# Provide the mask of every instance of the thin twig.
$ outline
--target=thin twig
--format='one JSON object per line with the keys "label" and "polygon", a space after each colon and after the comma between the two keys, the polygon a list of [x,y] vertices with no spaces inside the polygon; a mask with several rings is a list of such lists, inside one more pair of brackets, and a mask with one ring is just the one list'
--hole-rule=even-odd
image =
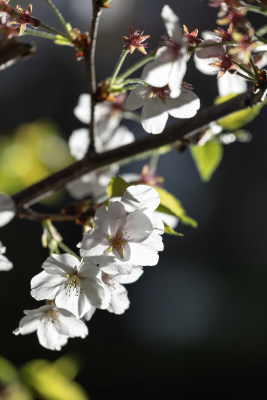
{"label": "thin twig", "polygon": [[88,83],[88,87],[89,93],[91,97],[90,118],[89,129],[90,139],[90,143],[88,153],[95,153],[94,123],[94,111],[96,103],[96,85],[95,62],[95,52],[97,35],[99,20],[101,14],[102,8],[97,0],[92,0],[92,9],[93,7],[92,16],[90,36],[90,42],[87,50],[85,53],[85,60],[87,68]]}
{"label": "thin twig", "polygon": [[211,122],[223,117],[233,112],[241,110],[254,105],[260,102],[263,94],[267,88],[267,83],[265,86],[254,95],[253,88],[221,104],[209,107],[199,111],[195,117],[181,121],[173,125],[168,127],[160,135],[146,135],[136,140],[132,143],[101,153],[88,155],[83,159],[53,174],[41,181],[13,195],[13,199],[17,207],[18,211],[22,208],[26,208],[46,197],[55,191],[61,188],[69,182],[81,176],[86,173],[93,171],[101,167],[133,157],[161,147],[167,145],[173,144],[178,141],[182,141],[199,132],[199,130]]}

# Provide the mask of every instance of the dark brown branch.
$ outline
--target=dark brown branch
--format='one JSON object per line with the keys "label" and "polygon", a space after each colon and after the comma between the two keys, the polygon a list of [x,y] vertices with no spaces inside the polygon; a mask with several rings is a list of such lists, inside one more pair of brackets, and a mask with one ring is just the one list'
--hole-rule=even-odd
{"label": "dark brown branch", "polygon": [[211,106],[198,112],[196,116],[190,119],[181,121],[167,128],[160,135],[147,135],[127,145],[99,154],[93,154],[84,158],[84,159],[73,164],[64,169],[57,172],[37,183],[14,195],[13,199],[18,208],[27,207],[61,188],[69,182],[85,174],[101,167],[133,157],[162,146],[173,144],[178,141],[188,138],[188,134],[193,135],[198,132],[201,128],[214,121],[233,112],[252,106],[260,102],[263,94],[267,88],[267,84],[255,95],[252,88],[246,92],[235,97],[224,103],[215,106]]}
{"label": "dark brown branch", "polygon": [[96,96],[96,85],[95,62],[95,52],[97,35],[99,20],[101,13],[102,9],[99,0],[92,0],[92,15],[90,37],[90,42],[87,50],[85,54],[85,60],[87,68],[88,86],[89,93],[91,98],[91,103],[89,113],[90,111],[90,121],[89,125],[90,141],[89,152],[94,154],[95,150],[94,129],[94,111],[96,103],[95,94]]}

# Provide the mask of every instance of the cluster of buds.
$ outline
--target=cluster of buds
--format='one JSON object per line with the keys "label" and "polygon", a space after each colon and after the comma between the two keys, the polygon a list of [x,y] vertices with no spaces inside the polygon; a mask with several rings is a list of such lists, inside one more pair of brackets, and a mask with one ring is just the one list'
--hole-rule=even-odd
{"label": "cluster of buds", "polygon": [[[25,12],[21,6],[17,5],[15,9],[9,6],[7,1],[0,1],[0,14],[5,13],[8,17],[7,19],[10,25],[15,25],[15,28],[12,33],[18,35],[22,35],[25,30],[27,25],[30,25],[36,28],[38,28],[41,24],[40,20],[31,16],[32,10],[32,6],[30,3],[27,10]],[[10,31],[10,27],[7,25],[8,30]]]}
{"label": "cluster of buds", "polygon": [[72,39],[72,43],[76,50],[77,49],[78,50],[75,57],[79,60],[83,58],[85,55],[85,53],[91,41],[89,37],[88,33],[81,33],[79,29],[75,28],[70,31],[70,35]]}
{"label": "cluster of buds", "polygon": [[150,35],[143,35],[144,31],[141,31],[137,29],[134,32],[132,27],[130,27],[129,30],[129,37],[125,36],[123,36],[123,40],[128,44],[125,45],[125,49],[130,50],[128,51],[132,54],[136,48],[139,52],[140,52],[145,55],[147,54],[145,47],[147,47],[147,43],[143,43],[144,41],[150,37]]}

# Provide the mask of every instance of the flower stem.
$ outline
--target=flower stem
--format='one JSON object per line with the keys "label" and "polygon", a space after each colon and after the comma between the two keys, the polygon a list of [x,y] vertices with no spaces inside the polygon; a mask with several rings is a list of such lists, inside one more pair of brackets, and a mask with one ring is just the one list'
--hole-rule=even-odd
{"label": "flower stem", "polygon": [[56,35],[60,35],[64,37],[69,38],[69,36],[67,36],[63,33],[47,25],[42,23],[40,26],[40,28],[44,29],[42,30],[46,30],[46,31]]}
{"label": "flower stem", "polygon": [[67,26],[67,22],[65,20],[63,16],[57,8],[53,3],[52,0],[44,0],[48,5],[54,13],[58,19],[62,26],[66,32],[68,38],[71,39],[69,31]]}
{"label": "flower stem", "polygon": [[139,61],[129,68],[117,78],[117,83],[121,82],[122,81],[136,71],[151,61],[155,58],[155,57],[154,53],[153,55],[149,55]]}
{"label": "flower stem", "polygon": [[95,146],[94,131],[95,127],[94,118],[94,111],[96,103],[96,98],[95,98],[97,86],[96,88],[95,56],[96,43],[99,21],[102,10],[99,4],[96,0],[92,0],[93,11],[92,18],[90,34],[90,38],[91,40],[85,53],[85,61],[87,66],[88,86],[89,93],[91,97],[90,121],[89,125],[90,143],[88,151],[88,155],[89,154],[95,153]]}
{"label": "flower stem", "polygon": [[110,81],[109,86],[111,89],[116,79],[124,61],[126,57],[129,52],[129,50],[125,49],[124,48],[115,67],[111,78]]}
{"label": "flower stem", "polygon": [[40,37],[54,41],[57,39],[57,36],[53,34],[51,34],[38,30],[29,29],[25,29],[23,35],[29,35],[33,36]]}
{"label": "flower stem", "polygon": [[255,34],[255,36],[260,42],[261,40],[261,42],[266,44],[267,43],[267,39],[264,38],[257,34]]}
{"label": "flower stem", "polygon": [[81,261],[81,258],[67,246],[62,242],[59,242],[58,245],[58,247],[62,249],[64,251],[74,256],[80,261]]}

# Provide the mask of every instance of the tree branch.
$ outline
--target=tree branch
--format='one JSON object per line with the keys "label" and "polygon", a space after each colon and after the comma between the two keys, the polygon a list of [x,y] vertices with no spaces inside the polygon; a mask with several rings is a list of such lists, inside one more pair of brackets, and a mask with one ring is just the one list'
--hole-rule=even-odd
{"label": "tree branch", "polygon": [[85,54],[85,60],[87,68],[88,84],[88,88],[91,99],[90,114],[89,132],[90,136],[90,143],[88,153],[95,153],[94,126],[94,111],[96,103],[95,94],[96,96],[96,85],[95,62],[95,52],[97,35],[99,20],[102,10],[101,6],[98,0],[92,0],[92,16],[90,36],[90,42],[87,50]]}
{"label": "tree branch", "polygon": [[267,90],[267,82],[264,86],[259,90],[257,94],[253,94],[253,88],[221,104],[209,107],[199,111],[195,117],[181,121],[173,125],[168,127],[160,135],[147,135],[136,140],[132,143],[98,154],[93,154],[85,156],[85,158],[53,174],[41,181],[13,195],[13,199],[19,211],[24,207],[26,208],[35,203],[48,196],[68,183],[84,174],[95,170],[101,167],[139,155],[166,145],[174,144],[175,142],[184,140],[188,143],[200,129],[204,127],[211,122],[216,120],[229,114],[252,106],[260,102],[264,92]]}

